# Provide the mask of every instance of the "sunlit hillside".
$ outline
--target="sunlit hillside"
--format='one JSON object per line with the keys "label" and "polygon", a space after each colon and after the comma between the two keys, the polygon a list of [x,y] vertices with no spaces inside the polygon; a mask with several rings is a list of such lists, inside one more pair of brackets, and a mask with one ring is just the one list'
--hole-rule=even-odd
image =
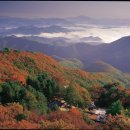
{"label": "sunlit hillside", "polygon": [[[0,117],[1,115],[0,126],[2,128],[52,128],[63,128],[67,129],[84,128],[96,128],[97,124],[93,121],[97,119],[90,114],[87,114],[87,109],[91,101],[95,101],[97,107],[102,107],[107,109],[111,103],[121,100],[126,109],[130,104],[129,99],[130,94],[129,85],[129,75],[116,73],[112,72],[99,72],[95,73],[87,72],[81,70],[63,66],[52,58],[44,54],[37,52],[31,52],[14,50],[6,48],[0,52],[0,94],[1,98]],[[51,104],[54,100],[57,100],[66,102],[66,105],[63,107],[57,104],[56,106]],[[111,123],[107,121],[105,124],[99,123],[99,127],[104,128],[108,127],[107,123]],[[127,109],[123,112],[129,116],[129,112]],[[106,120],[112,120],[118,117],[111,117]],[[122,122],[127,119],[124,114]],[[104,105],[106,100],[108,105],[104,106]],[[77,122],[81,123],[79,126]],[[114,125],[110,126],[114,128]],[[124,95],[123,97],[120,95]]]}

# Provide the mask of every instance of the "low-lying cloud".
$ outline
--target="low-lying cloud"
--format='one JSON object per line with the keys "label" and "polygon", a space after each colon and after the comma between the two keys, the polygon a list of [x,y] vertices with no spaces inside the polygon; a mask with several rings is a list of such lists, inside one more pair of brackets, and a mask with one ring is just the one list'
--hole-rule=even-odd
{"label": "low-lying cloud", "polygon": [[99,26],[84,26],[80,25],[78,26],[64,27],[66,28],[74,30],[75,31],[65,32],[48,33],[43,32],[39,34],[31,34],[25,35],[27,34],[11,34],[16,36],[19,37],[30,36],[34,36],[50,38],[56,38],[61,37],[65,38],[70,39],[71,42],[80,42],[80,38],[81,39],[85,37],[90,37],[90,36],[94,37],[98,37],[101,38],[103,42],[108,43],[112,42],[124,36],[126,36],[130,35],[130,26],[122,27],[112,27],[114,28],[110,27],[106,28]]}
{"label": "low-lying cloud", "polygon": [[[63,33],[64,32],[56,33],[42,33],[39,35],[37,36],[42,37],[52,38],[55,37],[63,37],[68,38],[74,41],[76,41],[80,39],[80,38],[92,36],[95,37],[100,37],[104,42],[108,43],[116,40],[124,36],[126,36],[130,35],[130,27],[126,27],[106,28],[104,29],[99,27],[89,28],[83,28],[81,27],[80,29],[81,29],[83,30],[79,30],[78,31]],[[78,29],[80,28],[78,26]]]}

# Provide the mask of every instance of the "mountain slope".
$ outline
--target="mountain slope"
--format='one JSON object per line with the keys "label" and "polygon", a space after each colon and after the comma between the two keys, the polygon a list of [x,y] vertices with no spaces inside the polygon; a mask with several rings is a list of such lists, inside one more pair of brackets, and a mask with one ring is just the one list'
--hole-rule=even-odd
{"label": "mountain slope", "polygon": [[75,59],[66,59],[62,58],[59,63],[64,66],[72,68],[82,69],[83,68],[83,64],[80,60],[73,58]]}
{"label": "mountain slope", "polygon": [[59,84],[66,85],[67,85],[72,81],[73,81],[80,86],[87,88],[94,86],[92,85],[97,85],[101,86],[107,83],[118,82],[119,82],[125,86],[129,87],[129,82],[130,76],[125,77],[123,73],[120,74],[122,75],[114,74],[113,74],[109,72],[101,72],[93,73],[87,72],[77,69],[75,69],[67,68],[61,65],[56,61],[50,57],[39,52],[33,53],[25,51],[21,52],[12,50],[8,52],[4,51],[5,52],[0,52],[0,77],[0,82],[3,82],[9,80],[20,80],[25,83],[26,79],[28,75],[32,75],[33,76],[41,72],[47,72],[59,82]]}
{"label": "mountain slope", "polygon": [[6,47],[14,48],[22,50],[26,50],[39,51],[51,56],[55,55],[60,57],[63,58],[75,58],[80,60],[84,65],[84,69],[90,70],[88,68],[88,67],[98,60],[104,61],[106,63],[110,64],[114,67],[124,72],[130,72],[130,52],[130,36],[128,36],[120,39],[109,44],[102,44],[94,46],[95,45],[90,45],[86,43],[79,43],[68,46],[60,46],[54,45],[44,44],[24,38],[10,37],[0,38],[0,48],[2,49]]}
{"label": "mountain slope", "polygon": [[48,56],[40,53],[22,52],[10,50],[9,52],[0,52],[0,70],[0,74],[1,76],[0,81],[3,82],[7,80],[19,80],[21,79],[24,83],[28,75],[35,75],[41,72],[46,71],[50,73],[53,77],[61,78],[65,79],[63,77],[63,67],[59,65],[59,63],[55,61],[55,60]]}
{"label": "mountain slope", "polygon": [[89,71],[94,72],[106,72],[117,73],[121,73],[121,71],[115,68],[109,64],[106,63],[102,61],[97,61],[95,62],[89,67],[88,68]]}

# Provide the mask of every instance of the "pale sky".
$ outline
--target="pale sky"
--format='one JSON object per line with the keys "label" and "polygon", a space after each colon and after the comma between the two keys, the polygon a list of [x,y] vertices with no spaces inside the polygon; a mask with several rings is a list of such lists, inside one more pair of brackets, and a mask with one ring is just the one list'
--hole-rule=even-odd
{"label": "pale sky", "polygon": [[115,18],[126,19],[130,19],[130,2],[128,1],[121,2],[117,1],[94,1],[0,1],[0,16],[22,17],[31,18],[37,18],[56,17],[58,18],[73,17],[82,15],[91,17],[96,18]]}

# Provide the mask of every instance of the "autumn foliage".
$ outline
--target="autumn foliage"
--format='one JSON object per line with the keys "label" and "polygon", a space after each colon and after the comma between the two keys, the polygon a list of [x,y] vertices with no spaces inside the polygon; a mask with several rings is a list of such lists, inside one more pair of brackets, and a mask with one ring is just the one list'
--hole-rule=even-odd
{"label": "autumn foliage", "polygon": [[[78,129],[91,128],[92,126],[87,125],[83,119],[82,117],[82,113],[76,108],[74,108],[69,112],[60,112],[62,111],[53,112],[47,116],[43,115],[39,116],[36,114],[32,112],[25,110],[23,110],[23,107],[17,103],[11,103],[13,104],[8,104],[8,106],[0,106],[0,128],[9,129],[7,128],[15,129],[13,128],[22,129],[38,129],[36,128],[48,129],[52,128],[59,129]],[[26,114],[27,116],[27,118],[20,121],[18,121],[17,122],[16,117],[18,114]]]}
{"label": "autumn foliage", "polygon": [[[116,116],[108,115],[106,122],[104,124],[95,122],[93,120],[93,124],[86,122],[92,120],[87,116],[85,112],[83,117],[83,112],[87,107],[93,99],[97,105],[102,106],[107,102],[107,105],[104,107],[107,107],[119,99],[125,107],[130,107],[130,89],[126,89],[126,88],[119,84],[115,83],[112,77],[103,73],[92,73],[84,71],[77,69],[66,68],[62,66],[56,61],[52,58],[48,56],[38,52],[32,53],[27,51],[19,52],[15,50],[6,49],[5,51],[0,51],[0,115],[0,129],[80,129],[93,130],[97,129],[104,130],[110,130],[118,129],[125,130],[130,129],[130,113],[129,109],[124,110],[124,113],[119,115],[115,114]],[[68,111],[59,111],[61,110],[51,111],[48,106],[48,105],[54,96],[61,96],[70,106],[75,105]]]}
{"label": "autumn foliage", "polygon": [[63,121],[69,124],[71,124],[75,126],[75,128],[80,129],[87,128],[88,126],[83,119],[80,112],[77,110],[73,110],[69,112],[64,112],[58,111],[50,114],[48,118],[49,121],[53,122],[53,121],[62,119]]}
{"label": "autumn foliage", "polygon": [[130,118],[128,118],[122,115],[115,115],[117,116],[108,115],[108,119],[104,127],[106,130],[110,130],[108,129],[114,130],[118,129],[125,130],[129,130],[130,128]]}

